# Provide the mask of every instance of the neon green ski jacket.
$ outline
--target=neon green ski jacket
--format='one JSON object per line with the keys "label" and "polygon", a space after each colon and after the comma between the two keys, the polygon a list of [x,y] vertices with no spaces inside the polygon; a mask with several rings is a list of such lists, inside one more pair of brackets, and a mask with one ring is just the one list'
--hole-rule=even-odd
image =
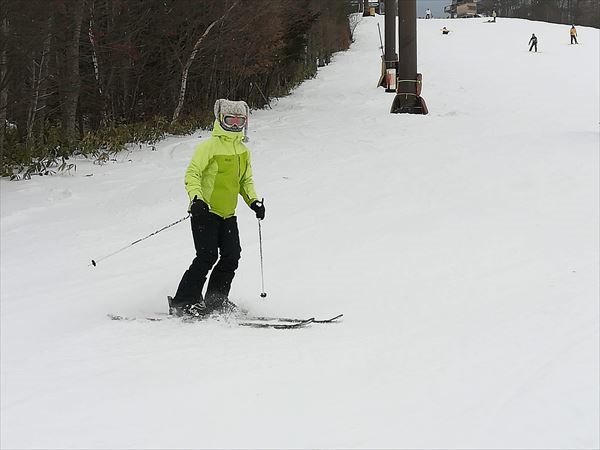
{"label": "neon green ski jacket", "polygon": [[199,144],[186,171],[185,178],[185,186],[191,203],[195,197],[204,201],[209,207],[211,212],[225,218],[234,216],[239,193],[249,207],[253,201],[258,200],[253,181],[250,152],[242,142],[244,135],[240,132],[230,132],[225,130],[220,126],[219,121],[215,120],[211,138]]}

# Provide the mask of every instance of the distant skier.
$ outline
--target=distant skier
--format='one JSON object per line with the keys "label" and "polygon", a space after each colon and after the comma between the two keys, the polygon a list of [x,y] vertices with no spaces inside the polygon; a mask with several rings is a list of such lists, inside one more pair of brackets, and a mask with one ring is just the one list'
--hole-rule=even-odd
{"label": "distant skier", "polygon": [[444,26],[441,30],[443,35],[448,35],[450,31],[449,29],[448,29]]}
{"label": "distant skier", "polygon": [[[215,120],[211,138],[198,145],[185,174],[185,186],[190,200],[191,226],[196,255],[188,269],[184,273],[170,307],[170,314],[200,316],[226,307],[231,284],[240,259],[241,249],[235,212],[239,194],[260,220],[265,218],[265,208],[255,191],[249,150],[242,142],[247,132],[249,109],[245,102],[220,99],[214,105]],[[204,299],[202,292],[208,273],[212,269]]]}
{"label": "distant skier", "polygon": [[428,19],[432,18],[432,13],[430,9],[428,8],[427,7],[426,12],[425,18]]}
{"label": "distant skier", "polygon": [[537,52],[537,44],[538,40],[534,33],[532,35],[529,41],[530,46],[529,50],[531,53],[532,49],[535,49],[535,52]]}
{"label": "distant skier", "polygon": [[492,13],[492,18],[494,19],[491,21],[495,23],[496,22],[496,18],[497,14],[495,10],[493,10]]}
{"label": "distant skier", "polygon": [[577,33],[576,29],[574,25],[573,24],[570,30],[570,34],[571,44],[576,43],[574,44],[578,44],[577,39]]}

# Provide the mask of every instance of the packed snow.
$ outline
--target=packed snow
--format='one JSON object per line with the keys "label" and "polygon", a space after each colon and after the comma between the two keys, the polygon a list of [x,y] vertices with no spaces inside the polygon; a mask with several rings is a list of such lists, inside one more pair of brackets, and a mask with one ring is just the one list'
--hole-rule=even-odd
{"label": "packed snow", "polygon": [[[253,111],[249,124],[255,184],[267,207],[262,229],[266,300],[262,298],[257,220],[241,201],[238,212],[243,253],[230,298],[255,314],[321,318],[344,313],[342,323],[287,330],[243,328],[219,319],[203,323],[111,321],[107,313],[143,318],[167,312],[166,296],[172,294],[195,253],[187,220],[105,259],[100,259],[183,217],[188,204],[182,178],[195,147],[210,131],[163,139],[156,147],[132,147],[104,166],[77,159],[77,172],[16,182],[1,180],[1,448],[481,448],[591,449],[599,447],[599,122],[599,29],[578,27],[580,45],[569,45],[569,26],[500,17],[493,25],[486,18],[418,21],[418,66],[430,115],[389,114],[394,95],[377,87],[381,63],[377,22],[383,27],[383,16],[363,18],[356,29],[355,43],[288,96],[272,102],[272,109]],[[530,34],[538,35],[538,53],[527,52]]]}

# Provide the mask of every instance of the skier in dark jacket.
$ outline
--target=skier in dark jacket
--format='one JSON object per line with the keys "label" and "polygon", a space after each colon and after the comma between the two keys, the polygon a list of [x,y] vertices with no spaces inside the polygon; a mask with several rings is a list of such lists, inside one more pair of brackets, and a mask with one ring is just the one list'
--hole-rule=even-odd
{"label": "skier in dark jacket", "polygon": [[535,52],[537,52],[537,38],[534,33],[532,35],[529,42],[530,46],[529,50],[531,53],[532,49],[535,49]]}
{"label": "skier in dark jacket", "polygon": [[[169,301],[170,314],[181,316],[185,315],[202,316],[231,305],[228,301],[228,295],[241,252],[235,209],[240,195],[261,221],[265,216],[265,208],[255,191],[249,150],[243,143],[247,127],[249,108],[245,102],[220,99],[215,102],[215,120],[211,138],[199,144],[185,173],[185,185],[190,201],[191,224],[196,256],[180,281],[175,297]],[[202,293],[208,274],[212,269],[204,298]]]}

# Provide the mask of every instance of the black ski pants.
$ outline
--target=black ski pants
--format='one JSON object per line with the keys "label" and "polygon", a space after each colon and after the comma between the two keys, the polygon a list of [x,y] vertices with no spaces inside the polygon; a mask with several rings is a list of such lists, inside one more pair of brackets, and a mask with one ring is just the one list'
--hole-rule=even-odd
{"label": "black ski pants", "polygon": [[529,50],[531,53],[532,49],[534,49],[536,53],[537,51],[537,42],[532,42],[530,46]]}
{"label": "black ski pants", "polygon": [[575,44],[579,43],[577,41],[577,39],[575,35],[571,35],[571,44],[575,43]]}
{"label": "black ski pants", "polygon": [[218,305],[228,297],[232,281],[241,255],[241,251],[237,221],[235,216],[225,219],[210,212],[200,217],[192,216],[191,223],[192,233],[196,252],[196,256],[180,281],[173,303],[177,305],[184,305],[199,302],[203,300],[202,292],[208,273],[212,269],[204,299],[207,306]]}

